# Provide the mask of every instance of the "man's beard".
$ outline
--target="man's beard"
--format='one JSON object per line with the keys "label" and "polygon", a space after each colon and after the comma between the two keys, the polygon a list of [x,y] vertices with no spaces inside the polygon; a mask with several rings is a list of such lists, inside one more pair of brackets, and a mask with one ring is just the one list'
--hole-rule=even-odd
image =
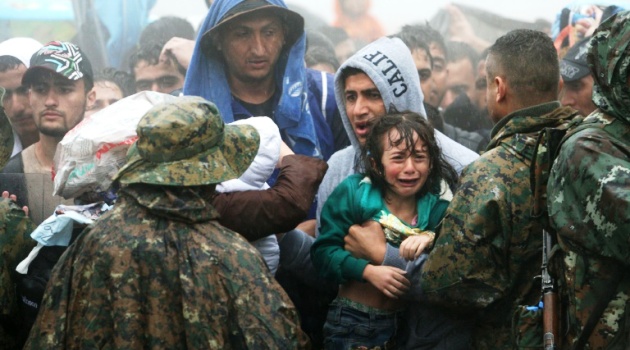
{"label": "man's beard", "polygon": [[57,138],[62,138],[69,130],[66,126],[64,121],[64,126],[54,127],[40,127],[39,132],[44,135]]}
{"label": "man's beard", "polygon": [[[67,125],[68,118],[63,118],[63,125],[54,127],[48,127],[40,124],[39,128],[39,132],[44,135],[57,138],[64,138],[65,134],[77,125],[84,119],[85,113],[85,109],[87,104],[87,100],[83,105],[81,115],[76,124],[70,127]],[[67,117],[67,115],[64,116]]]}

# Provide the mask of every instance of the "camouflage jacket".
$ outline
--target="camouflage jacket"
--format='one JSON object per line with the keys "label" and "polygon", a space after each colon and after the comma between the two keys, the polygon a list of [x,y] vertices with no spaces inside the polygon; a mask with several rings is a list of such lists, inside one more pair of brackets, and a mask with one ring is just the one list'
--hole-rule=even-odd
{"label": "camouflage jacket", "polygon": [[630,334],[630,277],[627,272],[630,266],[630,124],[596,110],[582,124],[589,127],[580,130],[565,141],[553,167],[548,187],[549,212],[552,225],[557,231],[560,245],[564,253],[564,295],[567,301],[568,329],[567,338],[562,341],[568,345],[575,342],[596,305],[609,287],[617,289],[588,340],[588,349],[627,349],[630,345],[628,341]]}
{"label": "camouflage jacket", "polygon": [[115,208],[82,234],[68,249],[53,270],[37,321],[24,349],[308,349],[308,339],[300,329],[298,315],[291,301],[269,272],[258,252],[238,234],[223,227],[216,221],[218,214],[205,200],[211,193],[200,194],[214,187],[173,188],[136,184],[122,189]]}
{"label": "camouflage jacket", "polygon": [[549,212],[552,226],[557,230],[559,243],[564,253],[564,294],[567,304],[567,338],[563,340],[567,348],[576,342],[588,321],[600,304],[604,309],[585,345],[586,349],[628,349],[630,345],[630,277],[627,272],[630,266],[630,42],[630,11],[625,11],[612,16],[600,24],[589,43],[587,60],[594,79],[593,92],[593,101],[598,108],[564,141],[551,173],[547,188]]}
{"label": "camouflage jacket", "polygon": [[463,171],[460,186],[448,208],[439,235],[423,269],[422,286],[429,300],[474,317],[473,339],[475,349],[509,349],[517,347],[511,328],[513,316],[522,305],[536,305],[540,298],[540,284],[535,282],[534,277],[540,274],[542,238],[541,223],[530,215],[533,203],[530,187],[530,168],[537,132],[545,127],[555,125],[559,118],[575,112],[569,108],[561,108],[558,102],[552,102],[517,111],[503,118],[493,129],[491,141],[486,152]]}
{"label": "camouflage jacket", "polygon": [[17,327],[15,314],[17,311],[15,287],[15,268],[21,260],[28,255],[31,249],[35,246],[36,242],[30,238],[30,233],[34,230],[35,226],[32,222],[18,206],[13,202],[7,199],[0,198],[0,343],[2,347],[11,348],[16,340],[13,335],[17,332],[11,327]]}

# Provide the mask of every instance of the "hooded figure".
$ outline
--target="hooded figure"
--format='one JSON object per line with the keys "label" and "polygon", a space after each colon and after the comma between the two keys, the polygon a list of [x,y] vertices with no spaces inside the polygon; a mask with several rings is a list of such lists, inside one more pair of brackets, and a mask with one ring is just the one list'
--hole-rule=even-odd
{"label": "hooded figure", "polygon": [[[364,72],[372,81],[379,91],[387,113],[409,111],[415,112],[426,118],[426,114],[423,103],[423,95],[420,85],[420,80],[409,50],[400,39],[384,37],[368,45],[359,51],[342,64],[335,77],[335,93],[344,126],[351,142],[350,146],[334,154],[329,161],[329,169],[325,176],[318,193],[318,218],[325,201],[336,186],[348,176],[357,172],[355,165],[357,156],[361,146],[346,112],[345,99],[345,83],[342,72],[348,68],[355,68]],[[446,160],[459,172],[467,165],[478,158],[478,154],[459,144],[436,130],[436,137]]]}
{"label": "hooded figure", "polygon": [[306,40],[304,29],[304,19],[296,13],[288,9],[282,0],[219,0],[212,3],[208,15],[199,29],[199,33],[184,85],[184,95],[201,96],[215,103],[226,123],[256,115],[256,109],[250,110],[234,94],[228,82],[231,73],[224,57],[225,52],[218,44],[222,35],[226,35],[224,29],[236,20],[252,14],[270,14],[282,20],[284,40],[279,57],[272,68],[275,91],[267,102],[272,103],[270,116],[279,127],[283,141],[296,153],[321,158],[327,160],[334,151],[347,145],[347,139],[341,127],[332,92],[332,77],[317,71],[306,69],[304,63]]}
{"label": "hooded figure", "polygon": [[626,11],[617,14],[602,23],[591,39],[587,60],[594,78],[593,101],[598,108],[586,118],[564,141],[551,171],[547,189],[549,212],[552,227],[557,230],[559,243],[564,255],[564,281],[568,306],[566,310],[568,317],[566,335],[563,341],[568,347],[598,349],[625,349],[629,347],[630,329],[628,324],[630,295],[630,276],[627,272],[630,259],[630,242],[627,237],[630,230],[630,40],[630,12]]}
{"label": "hooded figure", "polygon": [[297,312],[288,297],[270,274],[258,252],[239,235],[217,223],[218,213],[210,203],[215,194],[215,184],[242,176],[256,155],[260,138],[254,127],[245,125],[225,125],[214,105],[198,97],[182,97],[173,103],[154,106],[143,118],[137,128],[138,140],[129,150],[126,164],[114,178],[121,186],[116,207],[76,239],[59,261],[54,269],[37,319],[25,349],[95,348],[289,349],[301,349],[308,347],[308,339],[300,329]]}
{"label": "hooded figure", "polygon": [[30,62],[32,55],[36,53],[43,45],[34,39],[26,37],[16,37],[0,42],[0,55],[10,55],[15,57],[22,61],[27,68],[30,66]]}

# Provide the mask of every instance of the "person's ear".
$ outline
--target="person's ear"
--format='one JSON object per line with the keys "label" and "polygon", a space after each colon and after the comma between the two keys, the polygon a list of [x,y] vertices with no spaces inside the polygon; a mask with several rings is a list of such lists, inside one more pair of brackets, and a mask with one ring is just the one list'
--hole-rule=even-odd
{"label": "person's ear", "polygon": [[96,93],[93,87],[87,94],[86,97],[86,110],[89,110],[94,105],[96,98]]}
{"label": "person's ear", "polygon": [[495,96],[495,101],[498,103],[504,101],[506,97],[508,87],[507,86],[507,82],[504,77],[498,76],[497,75],[494,79],[494,86],[496,87]]}
{"label": "person's ear", "polygon": [[377,166],[376,160],[375,160],[374,156],[370,155],[369,158],[372,169],[373,169],[380,175],[382,175],[381,172]]}

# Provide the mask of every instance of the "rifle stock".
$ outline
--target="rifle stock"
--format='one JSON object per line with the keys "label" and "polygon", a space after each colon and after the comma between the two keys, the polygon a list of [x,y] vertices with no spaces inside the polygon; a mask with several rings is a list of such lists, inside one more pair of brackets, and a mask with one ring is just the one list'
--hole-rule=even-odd
{"label": "rifle stock", "polygon": [[557,342],[557,338],[559,326],[558,313],[558,299],[557,292],[554,291],[543,294],[543,332],[544,336],[543,339],[544,349],[549,350],[556,349],[558,345]]}

